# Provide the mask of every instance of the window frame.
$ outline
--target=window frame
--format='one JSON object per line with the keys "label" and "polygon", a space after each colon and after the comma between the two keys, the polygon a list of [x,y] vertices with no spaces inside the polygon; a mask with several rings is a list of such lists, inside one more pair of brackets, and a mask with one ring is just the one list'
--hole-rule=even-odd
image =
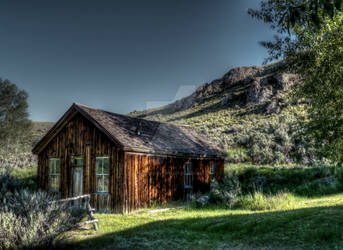
{"label": "window frame", "polygon": [[[61,162],[60,158],[52,157],[50,158],[49,159],[49,192],[59,193],[60,192],[61,184],[61,177],[60,179],[61,173]],[[58,188],[53,189],[52,186],[52,179],[54,179],[55,181],[54,186],[56,187],[56,176],[58,179]],[[59,163],[59,171],[57,174],[56,162],[58,161]],[[54,162],[54,171],[51,171],[51,162]],[[53,177],[55,178],[52,178]]]}
{"label": "window frame", "polygon": [[[215,180],[216,178],[216,170],[217,164],[215,162],[211,162],[210,165],[210,181]],[[212,171],[213,170],[215,171]]]}
{"label": "window frame", "polygon": [[[107,194],[109,193],[110,179],[110,157],[108,156],[98,156],[100,157],[96,157],[95,165],[96,163],[95,170],[96,188],[96,193],[101,194]],[[104,159],[108,159],[108,166],[109,164],[108,174],[104,173]],[[97,167],[98,167],[97,164],[98,159],[102,159],[101,172],[102,173],[98,174]],[[103,190],[98,191],[98,177],[101,176]],[[105,180],[106,176],[108,178],[108,182],[107,191],[104,191],[105,184]]]}
{"label": "window frame", "polygon": [[[184,168],[184,188],[187,189],[192,189],[193,187],[193,175],[192,166],[192,162],[188,161],[186,163],[185,161]],[[187,166],[190,166],[190,170],[189,172]],[[189,182],[191,183],[188,183]],[[190,185],[187,185],[188,184]]]}
{"label": "window frame", "polygon": [[[71,166],[74,167],[84,167],[84,157],[82,156],[72,156],[71,159]],[[78,163],[78,160],[82,160],[82,164],[75,164],[74,161],[77,163]]]}

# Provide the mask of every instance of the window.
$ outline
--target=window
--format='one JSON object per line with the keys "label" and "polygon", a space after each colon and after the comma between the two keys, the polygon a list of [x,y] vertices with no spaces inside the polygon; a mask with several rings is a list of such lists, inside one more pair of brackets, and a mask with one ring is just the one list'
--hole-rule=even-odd
{"label": "window", "polygon": [[211,181],[215,179],[216,165],[215,163],[211,163],[210,166],[210,179]]}
{"label": "window", "polygon": [[73,156],[71,159],[71,163],[73,167],[83,167],[83,157],[79,157]]}
{"label": "window", "polygon": [[58,158],[50,158],[49,161],[49,190],[55,192],[59,192],[60,188],[60,159]]}
{"label": "window", "polygon": [[97,157],[96,160],[96,191],[99,193],[107,193],[109,189],[109,157]]}
{"label": "window", "polygon": [[191,162],[186,162],[185,165],[184,180],[185,184],[184,182],[184,187],[187,189],[192,188],[192,166]]}

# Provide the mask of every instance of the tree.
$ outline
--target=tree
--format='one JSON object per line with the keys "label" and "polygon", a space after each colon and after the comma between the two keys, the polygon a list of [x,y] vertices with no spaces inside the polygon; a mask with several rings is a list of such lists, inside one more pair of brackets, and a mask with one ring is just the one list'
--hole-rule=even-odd
{"label": "tree", "polygon": [[[269,55],[268,60],[283,58],[287,61],[291,69],[300,75],[301,79],[300,83],[295,86],[295,93],[297,98],[303,98],[308,101],[307,110],[309,115],[306,123],[306,132],[315,139],[320,154],[342,165],[343,161],[343,43],[343,16],[341,12],[342,0],[333,1],[327,0],[310,0],[306,1],[288,0],[270,0],[261,2],[261,10],[249,10],[250,15],[258,19],[271,24],[271,28],[276,29],[279,34],[274,41],[261,42],[262,45],[268,49]],[[294,18],[297,6],[302,6]]]}
{"label": "tree", "polygon": [[3,148],[8,147],[12,144],[17,144],[21,143],[26,139],[29,134],[31,130],[31,122],[28,118],[28,105],[27,100],[28,94],[23,90],[19,90],[16,85],[12,83],[8,80],[2,80],[0,77],[0,146]]}
{"label": "tree", "polygon": [[274,41],[264,41],[259,43],[268,50],[269,56],[265,61],[266,62],[281,58],[286,58],[295,51],[305,50],[304,45],[297,39],[300,31],[311,29],[310,30],[320,29],[326,17],[332,18],[331,19],[343,10],[343,0],[268,0],[266,1],[260,1],[260,10],[249,9],[248,14],[254,18],[270,25],[270,28],[276,30],[279,35],[274,35]]}
{"label": "tree", "polygon": [[332,18],[343,9],[343,0],[269,0],[267,1],[261,1],[259,10],[249,9],[248,12],[253,17],[263,21],[270,24],[272,29],[278,28],[278,32],[282,33],[297,25],[313,24],[320,28],[322,21],[322,16],[327,16]]}

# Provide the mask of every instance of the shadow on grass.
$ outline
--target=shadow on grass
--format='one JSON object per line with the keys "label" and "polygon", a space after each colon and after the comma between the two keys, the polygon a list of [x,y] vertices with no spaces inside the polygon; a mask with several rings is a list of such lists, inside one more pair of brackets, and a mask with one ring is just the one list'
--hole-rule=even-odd
{"label": "shadow on grass", "polygon": [[[185,210],[175,215],[175,219],[152,221],[154,215],[145,216],[146,223],[128,228],[128,222],[133,224],[141,219],[135,215],[124,216],[116,222],[100,221],[100,235],[87,239],[81,240],[71,245],[66,245],[64,249],[165,249],[222,249],[226,248],[243,249],[334,249],[343,249],[342,229],[343,225],[343,206],[331,206],[329,207],[321,207],[307,208],[285,211],[278,211],[248,214],[230,214],[223,216],[201,217],[201,210]],[[177,219],[178,215],[188,217]],[[111,227],[112,232],[108,232]]]}

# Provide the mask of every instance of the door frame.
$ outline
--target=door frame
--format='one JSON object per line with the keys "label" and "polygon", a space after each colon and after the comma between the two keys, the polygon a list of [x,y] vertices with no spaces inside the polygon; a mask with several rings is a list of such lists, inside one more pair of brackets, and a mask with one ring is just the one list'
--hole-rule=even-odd
{"label": "door frame", "polygon": [[[80,169],[81,171],[81,193],[76,195],[76,196],[83,195],[84,193],[84,174],[85,166],[84,157],[82,156],[72,156],[70,159],[71,178],[71,185],[70,196],[73,197],[75,196],[74,189],[74,184],[75,186],[74,179],[74,174],[76,169]],[[82,165],[74,165],[73,160],[74,158],[78,159],[82,159]]]}

